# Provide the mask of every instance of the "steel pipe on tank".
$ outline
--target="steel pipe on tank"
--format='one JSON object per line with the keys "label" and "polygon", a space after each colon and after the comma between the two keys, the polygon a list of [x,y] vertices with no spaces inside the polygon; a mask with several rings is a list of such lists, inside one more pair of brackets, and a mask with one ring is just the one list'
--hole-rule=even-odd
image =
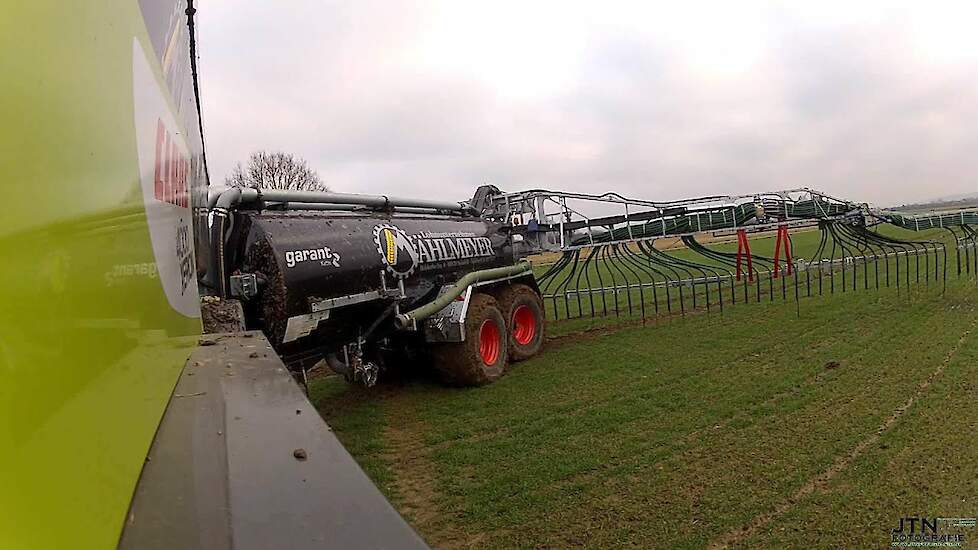
{"label": "steel pipe on tank", "polygon": [[229,194],[238,196],[236,204],[248,204],[264,201],[284,203],[306,203],[340,205],[357,205],[377,209],[415,208],[456,212],[475,212],[467,203],[416,199],[399,198],[382,195],[352,194],[309,191],[244,188],[227,188],[223,190],[216,189],[209,193],[208,207],[214,209],[221,198]]}
{"label": "steel pipe on tank", "polygon": [[[362,205],[326,203],[296,202],[268,203],[269,208],[273,207],[284,210],[302,210],[325,211],[370,211],[371,209]],[[463,212],[457,209],[449,211],[430,208],[412,207],[396,206],[389,209],[397,213],[420,214],[428,214],[426,215],[439,214],[457,215]]]}
{"label": "steel pipe on tank", "polygon": [[248,203],[257,201],[259,194],[259,190],[252,188],[228,187],[215,187],[208,189],[208,209],[214,209],[224,196],[225,198],[225,208],[231,208],[240,203]]}
{"label": "steel pipe on tank", "polygon": [[280,190],[263,189],[259,191],[256,200],[281,202],[319,203],[346,205],[360,205],[380,209],[384,209],[400,207],[408,207],[452,211],[468,211],[472,209],[466,203],[416,199],[397,198],[379,195],[332,193],[310,191]]}

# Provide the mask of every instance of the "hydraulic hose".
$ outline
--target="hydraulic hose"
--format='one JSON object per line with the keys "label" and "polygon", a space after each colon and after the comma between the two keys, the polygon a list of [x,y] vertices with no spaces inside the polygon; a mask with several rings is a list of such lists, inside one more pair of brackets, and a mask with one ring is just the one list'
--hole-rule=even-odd
{"label": "hydraulic hose", "polygon": [[483,281],[532,273],[530,262],[522,261],[514,265],[471,272],[463,276],[453,285],[431,302],[413,310],[395,316],[395,326],[400,329],[404,329],[426,319],[446,307],[466,290],[471,285]]}

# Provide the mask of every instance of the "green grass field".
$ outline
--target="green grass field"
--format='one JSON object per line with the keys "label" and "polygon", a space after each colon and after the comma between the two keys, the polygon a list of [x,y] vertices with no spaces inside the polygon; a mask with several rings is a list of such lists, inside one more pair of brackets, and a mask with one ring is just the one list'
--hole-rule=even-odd
{"label": "green grass field", "polygon": [[942,285],[837,293],[795,302],[774,300],[651,322],[587,320],[556,323],[553,337],[539,357],[513,366],[507,376],[490,387],[449,389],[423,377],[367,390],[330,378],[314,381],[310,395],[348,449],[418,531],[433,547],[503,547],[628,546],[670,548],[735,547],[888,547],[890,532],[902,516],[973,517],[978,514],[978,448],[973,438],[978,418],[978,285],[955,274],[942,295]]}

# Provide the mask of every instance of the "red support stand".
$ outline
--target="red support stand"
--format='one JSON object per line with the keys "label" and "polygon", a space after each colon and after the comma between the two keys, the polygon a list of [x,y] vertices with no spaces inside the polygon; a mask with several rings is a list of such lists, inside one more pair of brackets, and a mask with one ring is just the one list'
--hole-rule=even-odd
{"label": "red support stand", "polygon": [[780,277],[780,254],[783,245],[784,251],[787,275],[793,274],[793,264],[791,256],[790,243],[787,226],[781,224],[778,228],[775,246],[774,259],[774,268],[773,277]]}
{"label": "red support stand", "polygon": [[753,276],[752,257],[749,243],[745,229],[740,229],[737,231],[738,243],[738,247],[736,259],[736,267],[737,271],[736,276],[736,280],[741,280],[742,274],[742,259],[746,256],[747,263],[748,281],[753,282]]}

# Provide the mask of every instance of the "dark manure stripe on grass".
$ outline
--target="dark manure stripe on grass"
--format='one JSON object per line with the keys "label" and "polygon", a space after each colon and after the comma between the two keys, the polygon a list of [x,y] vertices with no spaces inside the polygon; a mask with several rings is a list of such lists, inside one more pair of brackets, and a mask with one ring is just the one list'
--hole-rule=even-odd
{"label": "dark manure stripe on grass", "polygon": [[771,521],[788,512],[814,492],[822,490],[834,478],[846,469],[868,449],[877,443],[924,394],[936,379],[943,373],[947,366],[978,324],[978,319],[974,319],[945,356],[938,366],[917,388],[904,404],[893,410],[876,431],[863,439],[847,453],[839,457],[829,468],[805,482],[790,498],[771,511],[758,516],[741,528],[729,532],[708,546],[712,549],[721,549],[743,542],[768,525]]}

